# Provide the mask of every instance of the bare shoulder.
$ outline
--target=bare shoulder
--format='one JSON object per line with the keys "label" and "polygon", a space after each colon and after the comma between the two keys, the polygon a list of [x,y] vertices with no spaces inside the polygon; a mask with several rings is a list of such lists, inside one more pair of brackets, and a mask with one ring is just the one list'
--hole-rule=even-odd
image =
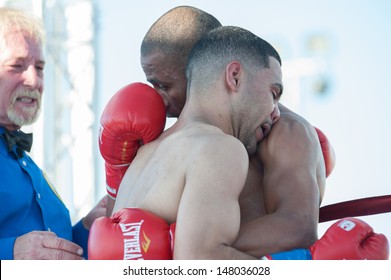
{"label": "bare shoulder", "polygon": [[315,143],[317,140],[317,135],[315,130],[313,126],[304,118],[298,114],[281,105],[280,106],[281,115],[278,122],[274,125],[270,134],[270,140],[274,141],[278,141],[277,144],[281,141],[286,145],[290,145],[304,143],[308,144],[314,141]]}
{"label": "bare shoulder", "polygon": [[246,164],[248,161],[248,155],[246,150],[243,144],[236,138],[232,136],[222,133],[212,133],[210,134],[206,134],[201,137],[196,145],[197,145],[199,150],[197,156],[206,159],[209,163],[218,164],[221,166],[226,166],[229,170],[229,166],[235,166],[235,164]]}
{"label": "bare shoulder", "polygon": [[213,126],[207,125],[198,125],[186,131],[186,137],[188,142],[192,144],[193,149],[196,149],[199,154],[198,156],[203,156],[212,157],[218,159],[221,157],[225,158],[235,156],[239,158],[246,158],[247,154],[246,150],[243,144],[236,138],[230,135],[224,133],[218,128]]}
{"label": "bare shoulder", "polygon": [[283,157],[287,160],[292,159],[306,158],[311,157],[314,161],[319,156],[320,148],[317,134],[313,126],[305,119],[296,113],[281,105],[280,107],[281,115],[279,121],[275,123],[268,137],[262,142],[258,151],[260,153],[260,157],[264,159],[276,158],[277,155]]}
{"label": "bare shoulder", "polygon": [[247,157],[247,153],[245,148],[243,144],[236,138],[230,135],[225,134],[221,133],[222,134],[209,135],[205,138],[209,141],[203,147],[208,150],[213,149],[217,153],[219,153],[225,156],[240,156]]}
{"label": "bare shoulder", "polygon": [[279,126],[283,133],[285,129],[286,131],[290,133],[294,133],[296,132],[300,135],[296,135],[296,136],[300,137],[300,136],[312,138],[316,136],[316,132],[312,125],[303,117],[296,113],[281,105],[280,108],[281,112],[281,116],[280,118],[281,122],[276,122],[280,124],[276,127],[279,128]]}
{"label": "bare shoulder", "polygon": [[219,132],[213,131],[207,132],[203,131],[194,141],[194,146],[192,146],[192,154],[191,161],[188,162],[189,166],[186,175],[187,179],[195,179],[198,181],[203,177],[208,183],[213,182],[223,187],[228,185],[237,186],[243,186],[247,175],[249,162],[248,154],[243,144],[235,137]]}

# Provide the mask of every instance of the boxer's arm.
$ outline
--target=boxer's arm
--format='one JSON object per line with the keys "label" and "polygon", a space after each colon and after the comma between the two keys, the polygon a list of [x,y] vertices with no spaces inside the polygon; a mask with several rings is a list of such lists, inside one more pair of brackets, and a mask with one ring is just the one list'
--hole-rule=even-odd
{"label": "boxer's arm", "polygon": [[112,198],[109,195],[107,199],[106,216],[109,217],[110,217],[113,212],[114,206],[115,206],[115,202],[116,200]]}
{"label": "boxer's arm", "polygon": [[187,171],[185,181],[185,187],[181,199],[178,211],[175,236],[174,259],[248,259],[252,257],[238,251],[230,246],[236,238],[239,230],[240,220],[240,213],[238,197],[245,181],[248,168],[248,156],[242,144],[230,137],[223,137],[224,139],[214,139],[195,155],[194,162]]}
{"label": "boxer's arm", "polygon": [[312,127],[297,120],[287,122],[281,118],[274,126],[269,136],[260,144],[259,155],[264,167],[263,192],[267,215],[252,221],[241,226],[240,235],[234,246],[238,249],[257,257],[272,252],[285,251],[297,248],[308,248],[317,238],[317,226],[320,197],[317,175],[317,164],[324,164],[320,149],[319,141],[315,131]]}

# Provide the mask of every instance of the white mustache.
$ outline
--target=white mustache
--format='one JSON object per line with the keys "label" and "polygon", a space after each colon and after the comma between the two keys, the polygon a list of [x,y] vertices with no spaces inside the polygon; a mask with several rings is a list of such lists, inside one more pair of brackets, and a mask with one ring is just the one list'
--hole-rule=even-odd
{"label": "white mustache", "polygon": [[[18,89],[13,95],[12,102],[7,110],[7,114],[10,121],[16,125],[21,126],[32,124],[34,122],[35,122],[39,115],[41,106],[41,102],[42,96],[38,90]],[[27,98],[34,100],[37,106],[21,108],[21,112],[14,109],[14,106],[18,99],[22,99]]]}
{"label": "white mustache", "polygon": [[40,104],[41,97],[40,99],[41,96],[38,90],[33,90],[21,89],[17,91],[16,91],[13,97],[13,101],[15,102],[18,98],[22,98],[25,97],[37,100]]}

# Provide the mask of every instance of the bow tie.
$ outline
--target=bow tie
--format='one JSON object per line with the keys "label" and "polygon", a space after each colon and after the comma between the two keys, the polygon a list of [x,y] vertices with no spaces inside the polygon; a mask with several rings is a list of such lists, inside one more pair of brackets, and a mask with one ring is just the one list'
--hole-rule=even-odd
{"label": "bow tie", "polygon": [[8,151],[13,152],[13,148],[16,144],[16,152],[17,152],[16,156],[20,158],[21,157],[23,156],[23,150],[30,152],[32,144],[33,138],[33,137],[32,133],[27,134],[22,132],[23,131],[11,131],[5,130],[3,134],[0,134],[0,138],[1,136],[5,141],[7,145],[8,149]]}

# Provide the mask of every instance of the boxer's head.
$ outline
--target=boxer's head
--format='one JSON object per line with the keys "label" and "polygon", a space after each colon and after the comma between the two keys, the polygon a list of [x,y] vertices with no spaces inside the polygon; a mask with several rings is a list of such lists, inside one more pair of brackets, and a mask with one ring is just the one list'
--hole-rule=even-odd
{"label": "boxer's head", "polygon": [[166,106],[168,116],[174,117],[178,117],[184,106],[186,99],[186,81],[185,70],[189,54],[192,48],[197,41],[211,30],[221,26],[220,22],[213,16],[203,11],[193,7],[187,6],[179,6],[169,11],[159,18],[151,27],[144,38],[141,47],[141,64],[147,79],[160,94],[163,98]]}
{"label": "boxer's head", "polygon": [[269,132],[273,123],[279,119],[280,113],[277,105],[283,90],[282,82],[281,59],[277,52],[269,43],[250,32],[244,29],[232,26],[224,26],[213,30],[198,41],[190,53],[186,70],[186,75],[188,82],[188,104],[195,102],[204,107],[207,102],[214,105],[215,110],[219,110],[219,119],[226,118],[225,122],[230,124],[233,130],[228,132],[242,141],[250,154],[254,153],[257,145]]}

